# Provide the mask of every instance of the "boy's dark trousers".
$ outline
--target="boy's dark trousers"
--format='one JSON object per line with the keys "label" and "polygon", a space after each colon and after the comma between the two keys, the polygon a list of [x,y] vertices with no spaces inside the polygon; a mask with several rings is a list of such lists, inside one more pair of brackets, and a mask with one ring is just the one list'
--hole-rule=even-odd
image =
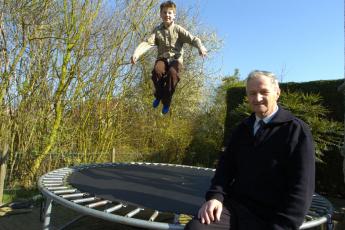
{"label": "boy's dark trousers", "polygon": [[155,63],[154,70],[153,68],[152,75],[152,80],[155,88],[155,92],[154,95],[156,98],[161,100],[163,105],[168,106],[170,106],[173,94],[174,94],[176,86],[180,79],[179,77],[179,73],[183,65],[176,60],[174,60],[170,61],[170,63],[165,59],[158,59]]}

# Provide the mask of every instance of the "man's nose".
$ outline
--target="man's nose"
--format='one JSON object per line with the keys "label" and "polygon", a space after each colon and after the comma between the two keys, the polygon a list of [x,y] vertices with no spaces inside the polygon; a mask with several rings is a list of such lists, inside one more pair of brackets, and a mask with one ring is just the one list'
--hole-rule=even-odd
{"label": "man's nose", "polygon": [[262,94],[259,93],[255,95],[256,102],[257,101],[261,101],[263,97]]}

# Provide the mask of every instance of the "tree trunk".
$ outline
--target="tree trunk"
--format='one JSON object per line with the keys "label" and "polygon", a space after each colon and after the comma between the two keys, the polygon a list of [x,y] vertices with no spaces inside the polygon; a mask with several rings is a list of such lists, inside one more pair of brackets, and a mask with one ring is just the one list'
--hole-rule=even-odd
{"label": "tree trunk", "polygon": [[65,43],[65,49],[62,58],[61,70],[59,76],[58,85],[54,97],[54,103],[55,115],[52,127],[50,133],[47,138],[47,141],[40,155],[34,160],[30,177],[30,180],[34,180],[40,168],[42,162],[49,153],[55,144],[60,127],[66,105],[62,102],[66,98],[68,87],[70,86],[76,67],[80,64],[79,61],[83,58],[82,54],[82,44],[86,44],[90,41],[84,41],[86,38],[85,33],[87,33],[87,28],[91,26],[93,21],[98,14],[101,1],[99,0],[96,4],[96,11],[91,13],[87,11],[91,1],[84,1],[79,17],[79,21],[77,21],[78,14],[75,11],[77,1],[70,1],[64,0],[64,14],[65,18],[64,25],[64,32],[66,36]]}
{"label": "tree trunk", "polygon": [[2,204],[3,198],[3,194],[6,174],[6,168],[7,164],[6,163],[8,155],[8,144],[6,144],[5,143],[4,148],[0,153],[0,205]]}

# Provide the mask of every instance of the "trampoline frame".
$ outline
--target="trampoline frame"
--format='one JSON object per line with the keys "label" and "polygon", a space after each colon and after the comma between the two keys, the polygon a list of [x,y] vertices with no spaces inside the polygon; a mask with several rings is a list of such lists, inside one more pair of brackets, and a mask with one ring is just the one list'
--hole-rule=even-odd
{"label": "trampoline frame", "polygon": [[[145,209],[137,207],[123,216],[111,213],[126,206],[125,203],[119,203],[92,196],[88,193],[79,191],[69,185],[67,179],[73,173],[85,169],[99,167],[115,167],[121,165],[149,165],[171,167],[191,168],[199,170],[206,170],[215,171],[214,169],[199,167],[182,165],[158,163],[151,163],[131,162],[129,163],[111,163],[91,164],[62,168],[49,172],[39,178],[38,187],[45,199],[45,204],[43,208],[43,224],[42,229],[49,230],[52,211],[52,206],[54,202],[82,214],[99,218],[109,221],[131,226],[142,228],[162,230],[168,229],[175,230],[183,230],[185,225],[178,222],[180,215],[175,213],[173,223],[155,222],[156,217],[164,212],[157,210],[153,210],[152,216],[147,220],[138,219],[134,216]],[[303,223],[300,229],[309,229],[327,223],[327,229],[332,230],[332,222],[329,208],[333,208],[330,202],[321,196],[315,195],[312,205],[306,217],[308,221]],[[102,211],[95,208],[114,203],[116,205]],[[146,208],[151,210],[149,206]]]}

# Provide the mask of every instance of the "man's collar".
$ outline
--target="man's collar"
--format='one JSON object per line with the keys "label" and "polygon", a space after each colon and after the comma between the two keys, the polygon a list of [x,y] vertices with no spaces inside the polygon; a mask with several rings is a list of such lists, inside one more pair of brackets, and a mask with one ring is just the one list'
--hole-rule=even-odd
{"label": "man's collar", "polygon": [[[294,116],[289,111],[284,109],[280,106],[278,104],[278,110],[271,119],[269,124],[271,125],[280,123],[284,123],[294,119]],[[253,112],[250,116],[243,120],[244,124],[248,126],[249,127],[253,127],[254,124],[256,120],[256,117],[254,113]]]}
{"label": "man's collar", "polygon": [[274,111],[270,115],[263,118],[261,118],[256,115],[255,114],[256,120],[256,121],[263,120],[265,124],[269,123],[270,121],[278,111],[279,108],[277,104],[276,107]]}

